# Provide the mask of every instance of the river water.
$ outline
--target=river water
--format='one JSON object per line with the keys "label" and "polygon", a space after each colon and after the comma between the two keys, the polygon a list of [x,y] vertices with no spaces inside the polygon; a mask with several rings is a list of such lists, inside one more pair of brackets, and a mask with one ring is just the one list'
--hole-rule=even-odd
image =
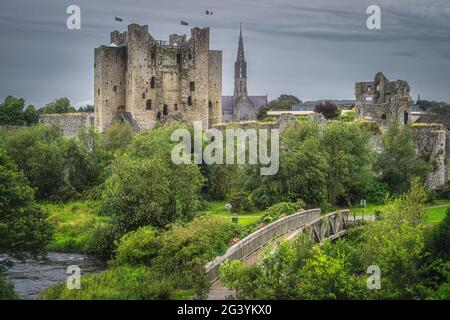
{"label": "river water", "polygon": [[40,293],[52,285],[62,282],[66,282],[69,275],[66,272],[68,266],[75,265],[79,266],[81,271],[82,276],[88,274],[97,273],[106,269],[106,263],[101,260],[94,257],[79,254],[63,253],[58,253],[52,252],[48,254],[47,259],[40,261],[15,262],[13,266],[6,271],[6,278],[13,283],[15,287],[15,292],[23,299],[37,299]]}

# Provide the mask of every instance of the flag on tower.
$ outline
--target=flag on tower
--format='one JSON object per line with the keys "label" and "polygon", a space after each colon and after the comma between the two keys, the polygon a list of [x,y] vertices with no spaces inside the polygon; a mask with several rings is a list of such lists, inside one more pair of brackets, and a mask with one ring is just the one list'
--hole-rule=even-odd
{"label": "flag on tower", "polygon": [[213,12],[208,10],[206,10],[205,13],[207,15],[213,15]]}
{"label": "flag on tower", "polygon": [[185,21],[181,21],[181,25],[186,26],[190,25],[189,24],[189,23]]}
{"label": "flag on tower", "polygon": [[116,16],[115,19],[115,21],[122,22],[123,20],[123,19]]}

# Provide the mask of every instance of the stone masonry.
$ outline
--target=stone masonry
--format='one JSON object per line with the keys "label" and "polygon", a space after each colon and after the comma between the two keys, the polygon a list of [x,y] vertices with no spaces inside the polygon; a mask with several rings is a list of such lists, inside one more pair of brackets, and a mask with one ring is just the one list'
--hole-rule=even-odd
{"label": "stone masonry", "polygon": [[221,121],[222,111],[222,52],[209,49],[209,28],[195,28],[191,30],[191,37],[188,41],[185,35],[171,34],[168,41],[155,40],[150,34],[146,25],[130,24],[126,32],[115,31],[111,33],[111,44],[101,46],[95,49],[94,76],[95,127],[102,132],[109,126],[119,113],[126,113],[128,117],[121,117],[122,119],[131,117],[140,130],[151,129],[156,123],[176,119],[187,121],[202,121],[205,128]]}
{"label": "stone masonry", "polygon": [[358,82],[355,86],[355,92],[356,100],[355,105],[356,113],[358,118],[377,122],[383,128],[387,128],[388,124],[393,121],[397,122],[401,125],[408,124],[410,111],[410,88],[408,83],[402,80],[390,81],[380,72],[375,77],[374,82]]}

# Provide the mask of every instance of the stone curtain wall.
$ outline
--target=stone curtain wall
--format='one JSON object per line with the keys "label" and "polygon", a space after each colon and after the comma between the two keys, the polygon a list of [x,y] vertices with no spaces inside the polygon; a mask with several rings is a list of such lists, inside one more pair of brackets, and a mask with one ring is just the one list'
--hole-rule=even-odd
{"label": "stone curtain wall", "polygon": [[93,125],[93,116],[88,113],[68,113],[64,114],[45,114],[39,115],[39,123],[49,126],[55,125],[61,128],[61,129],[65,135],[76,135],[81,129],[85,127],[89,127]]}
{"label": "stone curtain wall", "polygon": [[447,130],[441,124],[421,124],[417,123],[412,125],[412,131],[414,140],[415,140],[418,156],[428,162],[432,165],[432,171],[428,176],[426,180],[426,185],[433,189],[440,189],[444,187],[448,180],[449,164],[448,158],[450,154],[450,143]]}

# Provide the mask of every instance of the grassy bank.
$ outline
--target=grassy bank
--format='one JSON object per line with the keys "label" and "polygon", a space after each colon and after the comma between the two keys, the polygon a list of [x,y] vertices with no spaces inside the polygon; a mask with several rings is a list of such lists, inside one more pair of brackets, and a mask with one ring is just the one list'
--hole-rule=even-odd
{"label": "grassy bank", "polygon": [[[232,214],[231,212],[229,216],[225,206],[227,201],[210,201],[208,206],[207,212],[215,216],[221,217],[225,219],[231,219]],[[262,214],[259,210],[250,210],[248,211],[238,212],[238,224],[243,226],[248,225],[257,221],[258,221]]]}
{"label": "grassy bank", "polygon": [[108,222],[108,217],[99,215],[99,203],[95,201],[86,200],[84,201],[75,201],[67,203],[47,203],[41,204],[41,208],[49,213],[48,219],[54,228],[53,238],[48,249],[49,251],[79,253],[91,252],[93,237],[95,230]]}

